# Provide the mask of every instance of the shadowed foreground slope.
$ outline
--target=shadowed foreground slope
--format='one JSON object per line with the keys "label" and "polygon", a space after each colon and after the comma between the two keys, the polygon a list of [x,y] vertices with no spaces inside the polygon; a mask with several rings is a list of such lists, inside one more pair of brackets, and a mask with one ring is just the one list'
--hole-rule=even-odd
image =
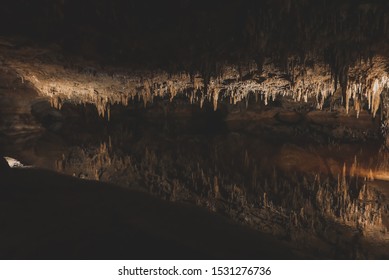
{"label": "shadowed foreground slope", "polygon": [[0,258],[5,259],[156,259],[208,258],[235,259],[245,258],[268,259],[288,259],[296,257],[290,250],[271,237],[231,223],[222,217],[188,205],[168,203],[143,193],[131,191],[114,186],[97,182],[81,180],[47,171],[31,169],[9,169],[0,173]]}

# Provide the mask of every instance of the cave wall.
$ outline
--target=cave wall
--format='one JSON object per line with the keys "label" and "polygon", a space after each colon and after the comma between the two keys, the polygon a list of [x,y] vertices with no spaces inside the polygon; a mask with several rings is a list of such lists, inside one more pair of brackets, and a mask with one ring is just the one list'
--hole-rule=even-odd
{"label": "cave wall", "polygon": [[[173,101],[183,97],[189,104],[211,104],[216,111],[221,105],[256,102],[266,104],[282,98],[286,110],[336,110],[342,114],[358,117],[361,111],[370,112],[373,118],[379,113],[380,117],[386,118],[386,98],[380,94],[386,91],[389,83],[388,74],[389,10],[387,1],[374,0],[342,1],[325,0],[317,1],[264,0],[260,1],[182,1],[174,0],[161,3],[153,1],[64,1],[35,1],[17,0],[8,2],[0,12],[0,65],[4,71],[13,71],[25,82],[58,109],[66,102],[78,104],[94,104],[101,116],[109,119],[111,106],[118,103],[126,106],[135,99],[142,100],[145,106],[160,98]],[[385,134],[386,120],[382,130]]]}

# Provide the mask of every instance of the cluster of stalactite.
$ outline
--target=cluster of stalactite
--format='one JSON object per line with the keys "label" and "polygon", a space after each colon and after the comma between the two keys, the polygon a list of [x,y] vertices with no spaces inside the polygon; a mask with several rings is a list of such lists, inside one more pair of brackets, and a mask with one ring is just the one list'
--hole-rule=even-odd
{"label": "cluster of stalactite", "polygon": [[362,60],[348,69],[346,83],[337,84],[338,79],[331,71],[330,67],[323,63],[317,62],[313,64],[302,62],[295,57],[288,60],[288,67],[287,72],[274,65],[270,60],[265,61],[260,70],[255,62],[248,63],[244,66],[226,65],[220,68],[220,72],[217,76],[206,79],[200,73],[192,74],[183,72],[172,74],[162,71],[126,72],[117,70],[110,74],[95,69],[83,68],[79,69],[65,68],[59,65],[47,65],[43,63],[27,63],[15,60],[7,61],[9,67],[13,68],[22,79],[31,83],[41,95],[50,99],[53,107],[60,109],[65,101],[79,104],[85,104],[90,103],[95,105],[99,114],[110,119],[110,109],[113,104],[121,104],[125,106],[133,99],[142,100],[145,107],[157,97],[166,98],[172,102],[177,95],[185,96],[190,103],[197,103],[202,107],[205,102],[209,102],[216,111],[219,102],[228,102],[234,104],[243,101],[247,102],[251,95],[255,96],[256,101],[262,100],[264,104],[279,97],[288,97],[298,102],[311,102],[316,105],[316,109],[323,109],[326,101],[331,105],[337,100],[345,106],[347,114],[352,107],[358,116],[365,103],[374,117],[381,104],[381,94],[389,85],[389,79],[386,70],[387,61],[382,57],[376,56],[369,60]]}
{"label": "cluster of stalactite", "polygon": [[381,93],[389,86],[389,76],[386,71],[386,62],[379,57],[375,57],[370,61],[363,61],[348,70],[348,82],[346,88],[345,104],[347,112],[348,112],[350,105],[350,100],[353,100],[354,108],[359,112],[361,109],[361,103],[364,96],[367,100],[368,108],[372,113],[374,117],[382,103]]}
{"label": "cluster of stalactite", "polygon": [[[21,32],[48,33],[70,46],[74,45],[77,49],[92,53],[106,52],[93,58],[112,62],[125,61],[135,69],[139,69],[128,61],[137,61],[142,68],[150,71],[129,71],[121,69],[90,67],[84,60],[76,70],[66,66],[68,58],[58,59],[60,52],[22,47],[0,40],[0,53],[6,67],[14,69],[23,81],[28,81],[43,95],[51,99],[51,104],[59,109],[64,102],[95,104],[100,115],[109,118],[111,105],[117,103],[125,105],[134,98],[138,98],[146,104],[160,96],[172,100],[177,95],[185,95],[191,103],[203,104],[209,101],[215,109],[223,99],[233,104],[246,100],[252,94],[266,104],[278,96],[290,96],[297,101],[312,101],[319,110],[326,106],[326,100],[341,99],[347,112],[352,108],[359,114],[366,103],[374,117],[380,106],[380,95],[388,85],[387,65],[389,29],[389,16],[386,2],[381,0],[361,1],[344,0],[341,5],[334,0],[314,1],[267,0],[252,2],[221,1],[211,4],[206,1],[194,2],[173,1],[168,3],[127,3],[123,1],[114,4],[106,0],[101,0],[90,3],[54,1],[49,5],[44,1],[31,5],[29,1],[19,0],[18,2],[36,11],[31,13],[14,3],[8,8],[21,15],[14,25],[20,24]],[[65,33],[75,35],[62,37],[62,32],[55,33],[52,29],[57,23]],[[72,18],[75,24],[69,25],[65,18]],[[87,11],[91,18],[87,21],[84,13],[79,11]],[[11,13],[6,12],[1,18],[9,19]],[[104,21],[110,28],[100,28]],[[100,42],[105,42],[100,51]],[[23,21],[37,24],[23,24]],[[32,20],[36,15],[40,20]]]}

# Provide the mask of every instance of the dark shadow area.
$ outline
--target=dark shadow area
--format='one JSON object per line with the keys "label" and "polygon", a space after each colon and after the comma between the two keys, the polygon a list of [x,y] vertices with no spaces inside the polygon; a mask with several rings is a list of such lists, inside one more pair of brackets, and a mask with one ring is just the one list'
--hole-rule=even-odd
{"label": "dark shadow area", "polygon": [[147,194],[123,189],[111,185],[90,181],[85,181],[47,171],[31,169],[14,169],[0,172],[0,221],[2,228],[0,235],[0,258],[5,259],[195,259],[289,259],[300,257],[280,242],[269,236],[235,224],[216,214],[184,204],[164,202]]}

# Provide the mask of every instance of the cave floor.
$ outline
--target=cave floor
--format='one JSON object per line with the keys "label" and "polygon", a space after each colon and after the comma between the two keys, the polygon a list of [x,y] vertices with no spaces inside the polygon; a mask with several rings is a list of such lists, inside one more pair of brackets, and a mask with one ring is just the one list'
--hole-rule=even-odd
{"label": "cave floor", "polygon": [[234,223],[223,217],[187,204],[166,202],[142,192],[128,190],[104,183],[83,180],[44,170],[32,169],[12,169],[1,173],[0,206],[0,223],[2,229],[0,235],[0,258],[5,259],[288,259],[302,257],[298,253],[273,237]]}

